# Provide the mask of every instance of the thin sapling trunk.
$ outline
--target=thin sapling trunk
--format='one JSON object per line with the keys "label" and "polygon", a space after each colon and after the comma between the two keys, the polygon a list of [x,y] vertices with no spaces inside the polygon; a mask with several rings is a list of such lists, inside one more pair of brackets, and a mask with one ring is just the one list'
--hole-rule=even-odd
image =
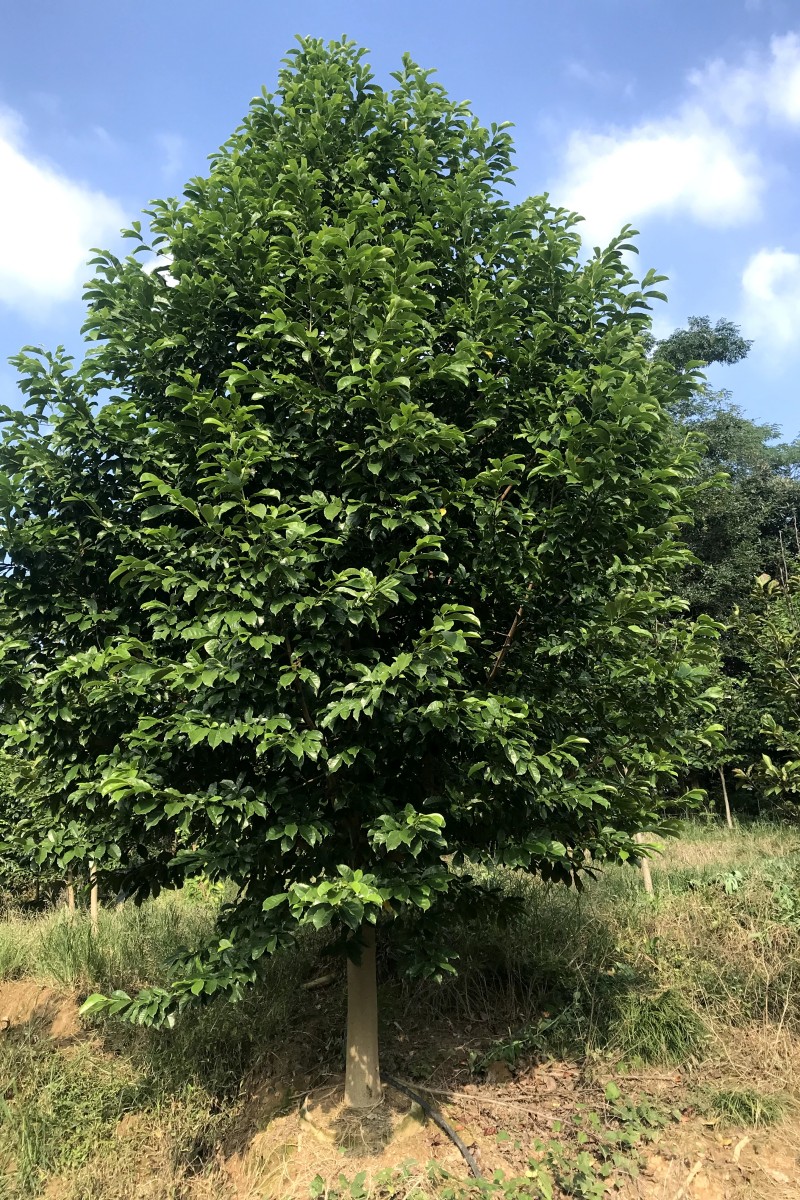
{"label": "thin sapling trunk", "polygon": [[366,922],[361,929],[361,949],[360,962],[356,963],[348,959],[347,968],[348,998],[345,1103],[353,1109],[372,1108],[382,1100],[382,1092],[379,1063],[377,989],[376,977],[375,926]]}

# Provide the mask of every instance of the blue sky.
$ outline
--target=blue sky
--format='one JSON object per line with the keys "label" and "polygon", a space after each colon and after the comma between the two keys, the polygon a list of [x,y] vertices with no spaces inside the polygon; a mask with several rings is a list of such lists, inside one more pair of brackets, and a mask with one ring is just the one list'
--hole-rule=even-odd
{"label": "blue sky", "polygon": [[[36,0],[6,6],[0,48],[0,364],[24,343],[80,345],[81,290],[90,245],[117,246],[116,231],[154,197],[177,193],[239,122],[253,93],[274,84],[278,63],[298,32],[329,38],[345,33],[370,49],[369,61],[384,84],[406,49],[425,66],[437,67],[440,80],[457,99],[469,99],[483,122],[510,120],[515,124],[519,196],[549,190],[554,200],[584,212],[589,241],[603,241],[627,220],[640,229],[641,267],[655,266],[670,276],[670,303],[657,312],[656,331],[664,334],[694,313],[736,319],[756,344],[746,363],[712,372],[713,383],[729,387],[750,416],[781,424],[788,438],[800,433],[800,188],[800,0],[483,0],[407,0],[399,5],[370,0],[296,0],[292,5],[260,0],[142,0],[113,4],[89,0]],[[0,365],[0,401],[14,402],[13,373]]]}

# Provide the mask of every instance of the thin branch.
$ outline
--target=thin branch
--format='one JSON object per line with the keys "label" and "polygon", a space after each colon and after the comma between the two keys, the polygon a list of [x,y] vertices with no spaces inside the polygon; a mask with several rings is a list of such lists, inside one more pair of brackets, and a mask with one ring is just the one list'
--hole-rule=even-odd
{"label": "thin branch", "polygon": [[[487,678],[488,684],[493,682],[507,654],[509,649],[524,618],[524,600],[516,612],[511,626],[506,635],[503,644],[497,654]],[[533,583],[528,583],[527,593],[530,593],[533,587]]]}

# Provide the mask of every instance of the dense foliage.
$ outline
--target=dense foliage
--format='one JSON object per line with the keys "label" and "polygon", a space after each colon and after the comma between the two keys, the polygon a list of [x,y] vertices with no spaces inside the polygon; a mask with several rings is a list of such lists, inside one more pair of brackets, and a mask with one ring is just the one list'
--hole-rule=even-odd
{"label": "dense foliage", "polygon": [[756,761],[737,774],[747,788],[753,788],[777,809],[796,817],[797,798],[800,793],[800,577],[796,574],[774,579],[765,574],[758,579],[755,601],[748,612],[738,614],[735,628],[747,670],[743,686],[750,727],[757,726],[764,749]]}
{"label": "dense foliage", "polygon": [[52,814],[49,802],[50,787],[47,773],[40,764],[33,764],[15,754],[0,753],[0,902],[13,897],[17,904],[39,900],[43,886],[51,894],[59,889],[63,876],[56,862],[41,853],[41,847],[52,825]]}
{"label": "dense foliage", "polygon": [[[719,772],[733,766],[736,782],[749,781],[749,796],[739,791],[736,802],[740,808],[774,802],[777,792],[755,784],[764,776],[763,770],[745,771],[768,748],[762,718],[777,700],[763,690],[764,672],[752,644],[753,631],[763,618],[763,589],[754,585],[758,577],[786,576],[788,556],[799,551],[798,514],[800,507],[800,442],[779,442],[779,427],[747,418],[725,389],[715,391],[703,381],[671,408],[678,438],[689,431],[703,438],[703,453],[698,463],[692,502],[692,523],[684,536],[696,559],[683,573],[677,586],[695,614],[706,613],[723,623],[717,684],[722,698],[718,708],[721,742],[700,749],[693,763],[690,778],[711,792],[720,787]],[[687,325],[660,342],[651,342],[652,356],[684,374],[698,363],[731,365],[746,357],[751,345],[732,321],[720,320],[713,326],[707,317],[691,317]]]}
{"label": "dense foliage", "polygon": [[[655,276],[637,285],[623,261],[624,236],[583,262],[573,216],[537,198],[513,206],[504,196],[513,148],[502,126],[486,129],[407,58],[388,93],[377,85],[354,46],[304,41],[281,70],[278,94],[257,97],[241,127],[179,199],[153,204],[148,235],[134,223],[132,257],[98,256],[85,330],[96,345],[76,368],[64,354],[22,353],[17,361],[26,410],[6,413],[0,457],[0,531],[7,566],[0,591],[0,668],[8,734],[19,754],[56,772],[54,825],[41,856],[119,864],[141,897],[196,876],[236,885],[213,940],[185,959],[171,988],[115,998],[110,1007],[149,1022],[196,996],[241,988],[300,925],[332,926],[351,940],[363,925],[413,909],[434,916],[475,888],[463,865],[491,859],[570,882],[592,861],[630,857],[636,832],[659,826],[658,784],[675,776],[712,709],[706,674],[716,631],[710,621],[687,625],[669,582],[686,557],[679,539],[696,452],[691,435],[679,442],[666,408],[687,398],[694,381],[647,356],[644,333]],[[443,939],[417,940],[417,969],[439,971],[448,965]]]}

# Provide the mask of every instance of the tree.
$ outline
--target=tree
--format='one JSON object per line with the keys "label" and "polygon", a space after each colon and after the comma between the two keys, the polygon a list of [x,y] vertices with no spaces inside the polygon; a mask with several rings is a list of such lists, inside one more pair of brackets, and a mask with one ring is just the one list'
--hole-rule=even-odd
{"label": "tree", "polygon": [[43,872],[41,865],[45,858],[38,855],[39,846],[50,825],[46,781],[39,779],[28,763],[13,754],[1,753],[0,758],[0,891],[8,893],[18,905],[33,893],[35,902],[40,899],[41,884],[50,890],[60,883],[58,870],[52,866]]}
{"label": "tree", "polygon": [[719,319],[713,326],[707,316],[693,316],[688,318],[687,329],[677,329],[666,338],[654,343],[654,358],[667,362],[679,371],[684,372],[690,369],[690,364],[710,365],[715,363],[734,364],[747,356],[753,342],[742,337],[740,328],[728,319]]}
{"label": "tree", "polygon": [[[726,389],[715,390],[700,382],[670,408],[678,423],[678,436],[683,437],[688,429],[704,438],[704,452],[699,463],[692,524],[684,536],[698,561],[683,574],[680,591],[689,601],[692,614],[707,613],[718,620],[727,621],[737,606],[742,610],[750,606],[755,578],[762,572],[777,574],[781,564],[781,536],[794,544],[800,503],[800,442],[779,443],[780,430],[773,424],[756,422],[746,417]],[[742,337],[739,327],[724,318],[712,326],[708,317],[690,317],[686,329],[679,329],[653,345],[653,356],[685,374],[694,365],[733,364],[747,356],[752,343]]]}
{"label": "tree", "polygon": [[128,260],[98,254],[85,331],[95,344],[77,367],[63,354],[23,353],[16,359],[27,409],[8,413],[0,457],[0,523],[6,568],[0,596],[0,662],[8,735],[19,753],[58,767],[58,819],[46,853],[122,864],[139,899],[197,876],[236,885],[212,940],[186,953],[170,986],[89,999],[86,1011],[105,1009],[142,1022],[168,1021],[188,1003],[224,992],[234,999],[302,925],[336,929],[350,960],[346,1098],[357,1107],[379,1098],[374,932],[410,910],[428,919],[437,936],[416,940],[417,971],[448,971],[446,907],[479,892],[468,864],[503,863],[574,883],[588,861],[638,859],[637,832],[664,826],[655,799],[659,779],[675,776],[685,747],[675,731],[709,716],[706,659],[716,633],[710,621],[688,626],[668,582],[686,558],[677,537],[695,458],[693,438],[677,444],[664,406],[679,402],[693,382],[647,357],[642,337],[657,276],[636,284],[622,258],[629,231],[582,264],[575,217],[539,197],[513,206],[501,194],[513,165],[505,128],[484,128],[407,57],[389,93],[377,86],[354,45],[304,40],[282,67],[277,95],[258,96],[240,128],[180,199],[154,203],[147,238],[137,221],[127,233],[137,244]]}
{"label": "tree", "polygon": [[751,602],[754,580],[761,572],[777,573],[781,564],[781,542],[795,544],[797,515],[800,510],[799,443],[773,445],[780,433],[776,426],[753,422],[727,401],[718,399],[713,409],[693,422],[693,429],[705,438],[706,448],[700,469],[702,478],[710,482],[719,471],[727,474],[727,487],[712,487],[698,493],[693,527],[687,534],[687,541],[699,562],[685,573],[684,591],[694,612],[706,612],[718,619],[727,619],[736,607],[747,608]]}
{"label": "tree", "polygon": [[[703,438],[703,453],[698,464],[692,506],[692,524],[683,535],[697,560],[686,568],[678,585],[694,616],[704,612],[723,624],[717,682],[723,700],[718,709],[721,738],[712,738],[709,746],[700,746],[690,774],[710,792],[719,791],[728,824],[732,824],[725,767],[734,766],[733,778],[741,782],[741,768],[764,747],[760,713],[750,677],[751,655],[741,644],[742,621],[754,604],[754,581],[761,574],[777,575],[783,568],[787,547],[797,547],[797,515],[800,508],[800,442],[779,443],[780,430],[772,424],[752,421],[733,403],[728,389],[713,390],[701,381],[670,408],[679,440],[689,431]],[[752,343],[742,337],[739,327],[726,319],[712,325],[708,317],[690,317],[686,328],[675,330],[667,339],[649,344],[655,360],[666,362],[683,375],[699,363],[732,365],[747,356]]]}

